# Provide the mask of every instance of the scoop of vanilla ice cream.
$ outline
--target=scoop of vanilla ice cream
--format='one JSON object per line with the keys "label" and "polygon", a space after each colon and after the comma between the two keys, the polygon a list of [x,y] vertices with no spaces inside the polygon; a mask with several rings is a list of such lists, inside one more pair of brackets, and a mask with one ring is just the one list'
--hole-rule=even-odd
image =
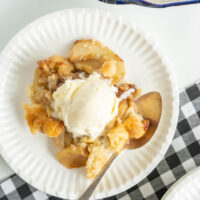
{"label": "scoop of vanilla ice cream", "polygon": [[68,80],[53,93],[54,102],[52,106],[54,109],[54,116],[62,120],[67,128],[67,130],[71,132],[74,138],[84,136],[89,136],[94,139],[100,135],[101,135],[107,123],[113,119],[117,115],[118,111],[118,106],[119,100],[116,96],[117,87],[110,86],[108,82],[104,79],[102,79],[97,73],[92,75],[85,79]]}

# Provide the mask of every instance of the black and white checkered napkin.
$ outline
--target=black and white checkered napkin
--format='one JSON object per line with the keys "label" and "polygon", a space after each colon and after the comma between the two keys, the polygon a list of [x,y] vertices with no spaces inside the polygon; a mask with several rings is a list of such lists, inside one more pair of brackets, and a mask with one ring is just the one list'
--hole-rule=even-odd
{"label": "black and white checkered napkin", "polygon": [[[164,194],[172,184],[192,169],[200,165],[200,81],[180,93],[180,110],[178,123],[175,135],[171,145],[168,150],[164,158],[153,172],[143,180],[137,185],[118,195],[104,199],[108,200],[160,200]],[[34,188],[26,183],[16,175],[14,175],[0,183],[0,200],[60,200],[59,198],[53,197],[46,194]]]}

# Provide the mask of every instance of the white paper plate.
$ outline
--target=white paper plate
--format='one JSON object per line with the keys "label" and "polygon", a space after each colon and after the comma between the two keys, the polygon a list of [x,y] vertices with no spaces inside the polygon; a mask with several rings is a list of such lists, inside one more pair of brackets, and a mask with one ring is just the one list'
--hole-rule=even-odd
{"label": "white paper plate", "polygon": [[200,198],[200,167],[197,167],[188,173],[184,176],[171,187],[163,197],[162,200],[199,200]]}
{"label": "white paper plate", "polygon": [[150,142],[140,149],[125,152],[111,167],[94,193],[93,198],[101,198],[113,195],[121,192],[136,184],[148,175],[157,165],[162,159],[172,140],[177,122],[178,112],[178,92],[176,83],[171,70],[158,52],[157,47],[147,38],[145,34],[140,33],[137,28],[130,25],[122,20],[102,11],[86,9],[72,9],[59,11],[48,15],[37,20],[26,27],[13,38],[2,52],[0,67],[1,82],[0,99],[0,127],[1,131],[0,144],[0,151],[3,157],[16,173],[27,182],[39,189],[52,195],[64,198],[75,199],[87,187],[90,182],[86,179],[85,168],[69,170],[62,166],[55,158],[55,154],[58,150],[53,141],[42,134],[32,135],[29,130],[24,118],[24,113],[21,104],[28,101],[25,90],[28,85],[30,85],[33,79],[33,74],[37,61],[48,57],[53,54],[66,55],[73,42],[78,39],[83,38],[93,38],[99,40],[108,46],[123,58],[126,64],[127,74],[127,78],[140,87],[144,89],[144,93],[153,90],[161,92],[163,101],[163,111],[159,127],[156,133]]}

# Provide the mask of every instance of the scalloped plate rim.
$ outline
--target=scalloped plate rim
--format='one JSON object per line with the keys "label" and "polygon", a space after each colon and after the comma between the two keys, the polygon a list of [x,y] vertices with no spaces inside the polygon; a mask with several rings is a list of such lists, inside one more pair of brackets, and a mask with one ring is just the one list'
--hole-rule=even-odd
{"label": "scalloped plate rim", "polygon": [[184,175],[177,181],[172,185],[164,195],[162,198],[162,200],[173,200],[168,198],[170,198],[176,195],[176,189],[181,189],[181,186],[188,178],[190,182],[191,180],[194,176],[198,174],[199,176],[200,174],[200,166],[198,167],[197,167],[191,170]]}
{"label": "scalloped plate rim", "polygon": [[[167,62],[161,51],[158,47],[154,41],[149,38],[147,40],[147,41],[154,49],[163,62],[167,71],[172,77],[173,86],[174,86],[172,93],[173,101],[173,107],[172,117],[170,123],[170,127],[168,128],[168,132],[167,143],[163,144],[160,153],[153,159],[152,163],[155,167],[150,167],[145,169],[143,175],[140,176],[140,180],[135,183],[136,184],[148,175],[158,164],[162,159],[167,150],[174,135],[177,119],[178,121],[178,110],[179,102],[178,89],[177,84],[172,71]],[[106,14],[110,16],[109,12],[106,12],[102,10],[98,9],[78,8],[74,8],[76,9],[64,9],[48,14],[37,19],[27,25],[16,34],[8,43],[2,51],[1,54],[4,59],[4,56],[9,49],[13,42],[15,42],[21,34],[25,31],[30,27],[35,25],[36,24],[42,19],[49,17],[49,16],[58,14],[60,12],[72,12],[79,13],[84,11],[97,13],[101,15],[106,13]],[[105,194],[104,192],[97,194],[95,194],[93,198],[97,196],[99,197],[97,198],[103,198],[117,194],[124,191],[133,186],[133,182],[134,181],[130,180],[128,182],[118,187],[113,189]],[[4,159],[18,175],[27,182],[34,186],[34,187],[39,188],[41,188],[37,186],[41,185],[36,181],[32,180],[27,176],[20,171],[17,173],[15,168],[7,159],[6,154],[1,154]],[[123,23],[128,26],[132,28],[145,39],[148,37],[147,34],[144,34],[143,32],[139,27],[129,23],[125,20],[123,20]],[[48,189],[43,185],[44,186],[41,190],[49,194],[63,198],[67,198],[64,196],[62,196],[56,192],[51,190],[49,187]],[[121,17],[115,17],[117,16],[113,17],[117,20],[121,19]],[[0,91],[2,90],[3,86],[2,84],[0,87]],[[0,153],[1,151],[1,143],[0,145]]]}

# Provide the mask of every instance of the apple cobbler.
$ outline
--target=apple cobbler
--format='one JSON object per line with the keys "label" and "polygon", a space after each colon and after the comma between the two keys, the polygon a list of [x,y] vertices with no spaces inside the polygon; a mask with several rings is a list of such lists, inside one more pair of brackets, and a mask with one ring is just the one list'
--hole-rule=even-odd
{"label": "apple cobbler", "polygon": [[55,142],[61,149],[56,156],[60,163],[69,168],[76,168],[86,166],[88,179],[96,177],[107,162],[112,154],[121,152],[130,139],[137,139],[143,136],[147,130],[149,125],[149,121],[144,119],[141,115],[137,113],[137,109],[134,103],[134,99],[140,95],[140,90],[133,85],[124,81],[125,71],[124,63],[122,59],[107,47],[95,40],[78,40],[72,46],[67,57],[54,55],[44,60],[38,62],[34,77],[33,84],[27,89],[31,100],[31,104],[24,104],[25,114],[26,119],[32,133],[34,134],[38,131],[45,134],[49,137],[54,138]]}

